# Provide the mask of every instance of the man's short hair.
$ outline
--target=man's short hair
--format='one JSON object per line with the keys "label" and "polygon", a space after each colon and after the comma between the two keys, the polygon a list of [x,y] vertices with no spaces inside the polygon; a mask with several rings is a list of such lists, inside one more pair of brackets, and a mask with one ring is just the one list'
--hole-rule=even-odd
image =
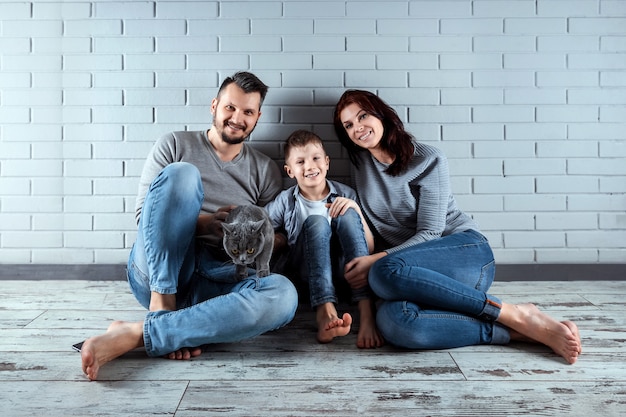
{"label": "man's short hair", "polygon": [[257,92],[259,93],[261,98],[260,105],[262,105],[268,90],[268,86],[263,83],[259,78],[250,72],[240,71],[224,79],[218,91],[217,95],[218,99],[225,88],[229,85],[233,83],[243,90],[246,94]]}

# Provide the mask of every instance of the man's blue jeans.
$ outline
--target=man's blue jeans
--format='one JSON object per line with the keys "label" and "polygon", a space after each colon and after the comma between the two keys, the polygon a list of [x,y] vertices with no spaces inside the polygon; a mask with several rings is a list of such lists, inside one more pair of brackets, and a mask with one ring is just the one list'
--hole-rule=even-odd
{"label": "man's blue jeans", "polygon": [[249,278],[238,282],[232,263],[226,264],[204,245],[196,242],[195,229],[203,198],[203,188],[198,169],[191,164],[180,162],[166,166],[152,183],[146,196],[140,219],[137,239],[131,251],[128,264],[128,280],[133,294],[144,307],[149,308],[151,291],[163,294],[176,294],[177,310],[149,312],[144,322],[144,342],[148,356],[161,356],[185,347],[196,347],[207,344],[233,342],[253,337],[285,325],[293,319],[298,301],[296,289],[286,277],[276,274],[261,278],[256,277],[251,269]]}
{"label": "man's blue jeans", "polygon": [[450,235],[420,244],[386,256],[375,263],[370,270],[369,282],[373,292],[384,300],[377,311],[377,326],[386,340],[395,345],[413,349],[440,349],[482,344],[507,344],[510,339],[508,329],[495,322],[500,313],[501,301],[497,298],[487,294],[495,276],[495,263],[492,251],[486,238],[476,231],[471,230]]}
{"label": "man's blue jeans", "polygon": [[[348,209],[345,214],[331,220],[330,224],[324,216],[312,215],[305,220],[293,250],[292,264],[297,265],[301,276],[309,285],[310,303],[313,308],[328,302],[334,303],[338,301],[333,280],[333,271],[337,277],[343,277],[343,270],[345,263],[357,257],[364,256],[369,254],[360,217],[354,209]],[[357,302],[370,297],[369,287],[351,289],[353,301]],[[332,250],[339,246],[336,251]]]}

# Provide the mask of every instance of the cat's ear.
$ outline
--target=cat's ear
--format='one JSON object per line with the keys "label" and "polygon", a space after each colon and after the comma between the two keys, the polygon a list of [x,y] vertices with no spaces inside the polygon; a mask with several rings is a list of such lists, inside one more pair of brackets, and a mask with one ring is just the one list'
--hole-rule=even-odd
{"label": "cat's ear", "polygon": [[253,223],[252,232],[255,233],[259,233],[263,227],[265,223],[265,220],[260,220]]}

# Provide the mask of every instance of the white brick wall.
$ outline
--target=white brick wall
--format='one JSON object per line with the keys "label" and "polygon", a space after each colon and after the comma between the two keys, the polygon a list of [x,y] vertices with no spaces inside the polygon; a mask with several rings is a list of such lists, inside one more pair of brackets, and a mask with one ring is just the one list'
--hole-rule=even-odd
{"label": "white brick wall", "polygon": [[294,128],[313,129],[326,139],[334,179],[346,180],[350,169],[331,127],[332,106],[345,88],[363,88],[376,92],[394,106],[417,138],[443,148],[450,160],[452,186],[461,206],[475,217],[491,241],[500,263],[626,263],[626,0],[568,0],[316,1],[34,0],[0,0],[0,263],[124,263],[135,237],[133,210],[138,177],[148,150],[159,135],[173,129],[204,129],[210,124],[209,105],[222,78],[239,69],[255,71],[271,88],[252,143],[281,163],[280,144]]}

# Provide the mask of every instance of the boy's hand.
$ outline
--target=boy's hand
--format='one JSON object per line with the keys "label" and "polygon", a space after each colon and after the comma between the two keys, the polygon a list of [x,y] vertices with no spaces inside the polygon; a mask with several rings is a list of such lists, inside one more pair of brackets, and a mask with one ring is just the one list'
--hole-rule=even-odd
{"label": "boy's hand", "polygon": [[329,209],[329,214],[331,218],[335,218],[341,215],[344,215],[349,208],[353,208],[360,214],[360,209],[357,203],[353,200],[348,198],[342,197],[336,197],[332,203],[327,203],[326,205]]}

